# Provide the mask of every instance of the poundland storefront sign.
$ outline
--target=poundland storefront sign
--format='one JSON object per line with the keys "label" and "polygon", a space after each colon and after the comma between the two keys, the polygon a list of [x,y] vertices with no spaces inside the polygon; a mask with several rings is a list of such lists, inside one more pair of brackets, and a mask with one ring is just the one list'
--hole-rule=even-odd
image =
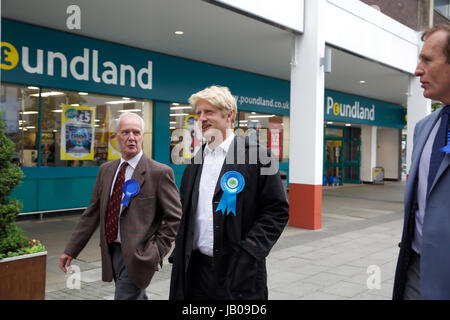
{"label": "poundland storefront sign", "polygon": [[403,106],[366,98],[346,94],[339,92],[329,90],[325,90],[325,121],[332,121],[363,124],[397,128],[403,128],[406,123],[405,116],[405,109]]}
{"label": "poundland storefront sign", "polygon": [[[61,52],[45,51],[41,49],[37,49],[35,53],[32,53],[34,60],[30,62],[30,48],[26,46],[22,46],[21,51],[21,64],[24,71],[29,74],[45,75],[55,77],[55,65],[59,65],[59,75],[56,77],[68,78],[68,70],[71,77],[76,80],[93,81],[96,83],[102,83],[110,85],[115,85],[136,87],[136,81],[141,89],[152,90],[152,61],[147,61],[147,65],[136,72],[135,68],[131,65],[120,64],[119,66],[111,61],[100,62],[100,69],[99,66],[99,51],[86,48],[83,49],[83,55],[75,56],[69,61],[65,54]],[[17,49],[9,43],[2,43],[3,53],[8,56],[4,58],[3,64],[7,67],[14,68],[19,60]]]}
{"label": "poundland storefront sign", "polygon": [[174,102],[186,102],[191,94],[214,84],[227,86],[238,99],[238,107],[242,110],[287,115],[289,114],[290,82],[235,70],[122,45],[22,23],[6,19],[1,19],[1,81],[6,82],[60,89]]}

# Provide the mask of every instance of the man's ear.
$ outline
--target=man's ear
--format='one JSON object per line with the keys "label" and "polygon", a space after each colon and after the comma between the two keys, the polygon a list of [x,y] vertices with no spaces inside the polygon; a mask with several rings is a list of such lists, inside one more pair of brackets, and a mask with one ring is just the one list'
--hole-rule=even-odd
{"label": "man's ear", "polygon": [[234,111],[232,110],[228,113],[227,120],[229,120],[232,125],[232,120],[234,115]]}

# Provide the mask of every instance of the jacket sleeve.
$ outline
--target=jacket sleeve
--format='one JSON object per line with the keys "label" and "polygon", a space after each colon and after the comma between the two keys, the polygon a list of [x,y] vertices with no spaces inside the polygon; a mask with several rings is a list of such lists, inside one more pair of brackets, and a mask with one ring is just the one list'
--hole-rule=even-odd
{"label": "jacket sleeve", "polygon": [[76,227],[73,232],[71,237],[63,252],[74,258],[76,258],[85,246],[97,228],[99,224],[100,216],[100,200],[102,173],[102,167],[100,167],[98,175],[96,180],[91,198],[91,202],[89,206],[83,213],[80,218]]}
{"label": "jacket sleeve", "polygon": [[172,168],[166,168],[159,177],[157,192],[157,194],[159,205],[159,209],[162,210],[162,219],[159,227],[155,234],[155,238],[159,251],[161,259],[170,251],[171,245],[175,238],[179,227],[181,216],[181,204],[177,187],[175,183],[174,174]]}

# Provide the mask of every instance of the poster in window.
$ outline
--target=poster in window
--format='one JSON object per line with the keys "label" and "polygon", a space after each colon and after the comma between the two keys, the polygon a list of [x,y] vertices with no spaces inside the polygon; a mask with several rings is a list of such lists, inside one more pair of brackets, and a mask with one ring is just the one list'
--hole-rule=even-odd
{"label": "poster in window", "polygon": [[94,140],[95,129],[94,125],[95,121],[95,107],[62,105],[61,132],[61,160],[94,160]]}
{"label": "poster in window", "polygon": [[281,159],[282,155],[282,141],[283,127],[281,123],[270,123],[268,124],[269,130],[269,136],[268,147],[276,158]]}
{"label": "poster in window", "polygon": [[192,159],[200,147],[199,139],[200,135],[199,130],[197,126],[198,118],[196,115],[185,115],[185,128],[183,142],[184,140],[184,159]]}
{"label": "poster in window", "polygon": [[107,159],[108,161],[118,159],[120,158],[120,147],[118,143],[116,132],[117,131],[118,119],[112,119],[110,107],[106,107],[106,113],[104,121],[102,135],[101,139],[102,143],[106,142],[105,140],[107,137],[108,147],[108,152]]}

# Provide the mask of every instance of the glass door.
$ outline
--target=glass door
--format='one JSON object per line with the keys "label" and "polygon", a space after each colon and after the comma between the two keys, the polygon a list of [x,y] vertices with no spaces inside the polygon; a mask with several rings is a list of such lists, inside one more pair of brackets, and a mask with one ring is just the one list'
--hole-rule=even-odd
{"label": "glass door", "polygon": [[343,152],[344,150],[343,161],[343,183],[360,183],[360,148],[361,142],[360,138],[361,134],[361,129],[359,128],[347,127],[349,128],[345,128],[344,139],[344,145]]}

